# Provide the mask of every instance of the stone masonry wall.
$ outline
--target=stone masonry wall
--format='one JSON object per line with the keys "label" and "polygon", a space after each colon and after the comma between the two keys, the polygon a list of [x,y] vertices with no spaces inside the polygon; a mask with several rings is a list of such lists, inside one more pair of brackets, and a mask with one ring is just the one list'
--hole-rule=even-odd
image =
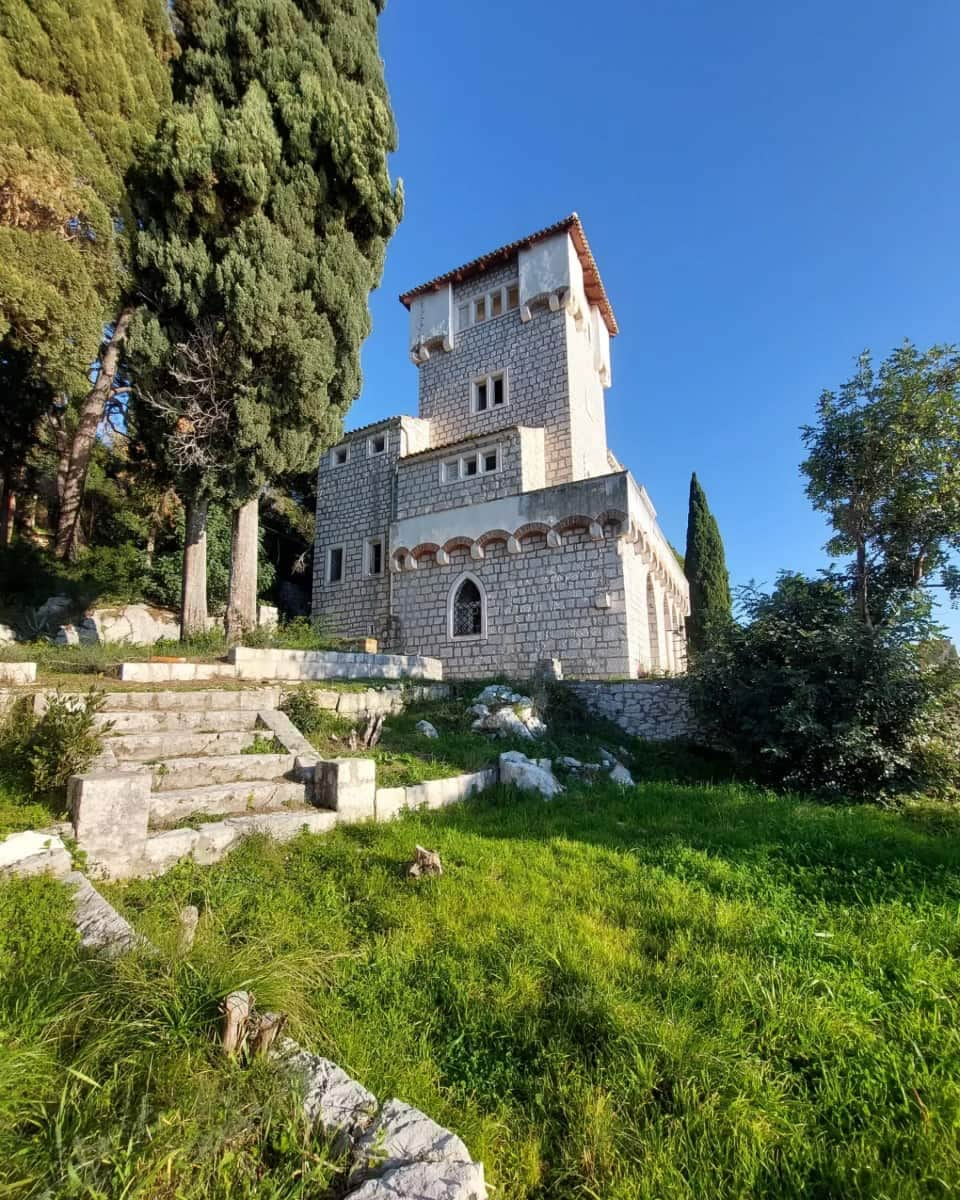
{"label": "stone masonry wall", "polygon": [[[389,530],[392,514],[396,466],[400,449],[400,420],[396,419],[345,436],[340,445],[350,446],[350,461],[344,465],[332,466],[332,452],[325,453],[319,467],[312,611],[315,617],[325,622],[339,635],[385,637],[389,628]],[[382,573],[377,576],[366,575],[365,541],[373,536],[383,538]],[[344,546],[344,573],[341,583],[326,583],[327,550],[332,546]],[[389,446],[384,454],[371,457],[367,452],[367,439],[372,433],[387,432]]]}
{"label": "stone masonry wall", "polygon": [[613,721],[629,734],[651,740],[696,739],[698,734],[685,687],[680,683],[669,681],[631,681],[627,682],[571,682],[566,684],[594,715]]}
{"label": "stone masonry wall", "polygon": [[[545,428],[546,486],[573,479],[567,375],[566,312],[537,308],[529,322],[523,323],[516,309],[457,333],[453,352],[436,351],[419,369],[419,416],[431,420],[431,444],[440,446],[509,426],[524,425]],[[507,403],[501,408],[472,413],[471,385],[474,378],[504,369],[507,373]],[[455,290],[454,308],[468,298],[517,278],[516,265],[496,270]]]}
{"label": "stone masonry wall", "polygon": [[[519,493],[522,489],[521,435],[519,429],[506,429],[497,434],[468,441],[455,450],[437,450],[401,460],[398,476],[396,518],[400,520],[427,512],[460,507]],[[499,471],[447,482],[442,477],[443,463],[467,452],[481,452],[498,448],[500,463]]]}
{"label": "stone masonry wall", "polygon": [[592,338],[593,321],[588,311],[579,330],[572,315],[567,315],[567,344],[570,399],[571,449],[574,478],[586,478],[607,474],[610,469],[607,453],[604,389],[595,362],[595,348]]}
{"label": "stone masonry wall", "polygon": [[[422,652],[439,656],[444,662],[444,679],[481,678],[503,673],[521,678],[531,676],[541,658],[561,658],[565,673],[584,678],[623,676],[629,671],[623,574],[615,537],[594,541],[584,530],[564,534],[560,548],[549,548],[542,534],[521,539],[521,553],[510,554],[504,541],[486,545],[484,559],[474,560],[466,549],[452,550],[449,565],[439,566],[431,555],[420,560],[415,571],[404,571],[394,576],[394,597],[399,644],[406,653]],[[448,623],[448,599],[465,575],[472,576],[486,592],[486,637],[476,639],[450,638]]]}

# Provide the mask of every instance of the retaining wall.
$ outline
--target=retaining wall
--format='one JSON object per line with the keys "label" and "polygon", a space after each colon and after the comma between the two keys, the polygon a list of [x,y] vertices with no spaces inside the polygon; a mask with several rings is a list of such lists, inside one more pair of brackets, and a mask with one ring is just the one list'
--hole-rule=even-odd
{"label": "retaining wall", "polygon": [[697,739],[698,732],[684,683],[675,681],[638,681],[617,682],[571,682],[567,685],[593,715],[613,721],[629,734],[650,740]]}
{"label": "retaining wall", "polygon": [[237,647],[230,651],[228,663],[196,663],[130,662],[121,664],[119,678],[125,682],[152,683],[185,682],[230,679],[237,680],[276,680],[303,682],[344,679],[355,680],[403,680],[440,681],[444,676],[440,659],[411,655],[389,655],[331,651],[265,650]]}

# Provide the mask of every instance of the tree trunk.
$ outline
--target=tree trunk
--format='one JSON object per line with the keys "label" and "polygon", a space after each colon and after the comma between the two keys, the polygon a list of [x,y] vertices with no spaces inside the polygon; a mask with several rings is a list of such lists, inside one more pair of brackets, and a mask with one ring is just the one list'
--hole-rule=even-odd
{"label": "tree trunk", "polygon": [[206,632],[207,610],[207,526],[208,500],[194,497],[187,502],[181,602],[181,641]]}
{"label": "tree trunk", "polygon": [[8,546],[12,544],[13,539],[16,509],[16,494],[12,472],[6,472],[3,478],[3,483],[0,489],[0,546]]}
{"label": "tree trunk", "polygon": [[71,443],[63,481],[55,547],[57,558],[73,558],[77,547],[77,529],[87,474],[97,432],[111,394],[122,347],[133,312],[129,307],[122,311],[100,358],[100,369],[95,383],[82,402],[78,424]]}
{"label": "tree trunk", "polygon": [[857,606],[861,620],[868,628],[872,626],[872,622],[869,607],[868,584],[868,570],[866,556],[866,544],[862,539],[858,539],[856,554],[856,584]]}
{"label": "tree trunk", "polygon": [[229,589],[225,623],[225,630],[228,642],[235,643],[241,639],[244,633],[256,627],[257,621],[258,516],[258,498],[255,497],[233,512]]}

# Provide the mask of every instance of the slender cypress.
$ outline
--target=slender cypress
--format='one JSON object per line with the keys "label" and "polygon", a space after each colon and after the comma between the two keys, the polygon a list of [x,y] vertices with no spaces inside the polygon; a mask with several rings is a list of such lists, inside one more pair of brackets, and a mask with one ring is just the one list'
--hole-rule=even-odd
{"label": "slender cypress", "polygon": [[731,596],[723,544],[717,523],[709,508],[704,492],[694,472],[691,478],[689,501],[686,550],[684,558],[684,567],[690,590],[691,614],[687,621],[688,648],[692,656],[710,647],[716,629],[731,619]]}

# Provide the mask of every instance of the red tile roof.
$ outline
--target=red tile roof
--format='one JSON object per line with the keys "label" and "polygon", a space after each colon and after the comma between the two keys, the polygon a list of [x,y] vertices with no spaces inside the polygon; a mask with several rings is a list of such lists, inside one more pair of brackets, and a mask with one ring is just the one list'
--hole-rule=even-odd
{"label": "red tile roof", "polygon": [[408,309],[412,300],[449,282],[462,282],[485,272],[520,251],[561,232],[567,232],[573,241],[583,270],[585,292],[589,302],[598,306],[611,336],[618,334],[618,327],[579,217],[575,212],[559,222],[499,248],[429,281],[401,295],[400,300]]}

